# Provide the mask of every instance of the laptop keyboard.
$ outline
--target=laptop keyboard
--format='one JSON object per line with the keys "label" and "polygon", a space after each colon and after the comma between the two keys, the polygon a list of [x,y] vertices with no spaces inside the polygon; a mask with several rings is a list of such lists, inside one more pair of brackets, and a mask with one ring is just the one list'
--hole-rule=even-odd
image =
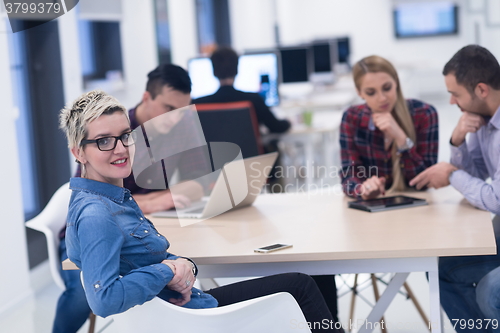
{"label": "laptop keyboard", "polygon": [[201,214],[203,212],[204,208],[205,207],[202,207],[197,209],[191,210],[187,210],[189,211],[184,212],[184,214]]}

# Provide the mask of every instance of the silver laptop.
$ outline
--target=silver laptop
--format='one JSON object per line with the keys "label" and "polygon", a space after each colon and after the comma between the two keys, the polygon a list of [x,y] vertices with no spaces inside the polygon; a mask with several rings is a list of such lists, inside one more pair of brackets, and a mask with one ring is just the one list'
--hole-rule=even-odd
{"label": "silver laptop", "polygon": [[216,181],[212,191],[208,199],[199,201],[188,207],[186,209],[162,211],[151,214],[154,217],[203,219],[215,216],[227,211],[251,205],[257,198],[266,182],[272,168],[277,158],[278,153],[274,152],[228,163],[223,167]]}

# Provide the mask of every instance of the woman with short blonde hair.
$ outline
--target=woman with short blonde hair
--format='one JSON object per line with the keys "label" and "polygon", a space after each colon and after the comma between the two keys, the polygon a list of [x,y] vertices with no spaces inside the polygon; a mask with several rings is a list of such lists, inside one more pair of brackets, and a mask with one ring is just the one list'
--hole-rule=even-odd
{"label": "woman with short blonde hair", "polygon": [[[311,323],[335,323],[320,291],[311,276],[299,273],[285,273],[218,287],[204,292],[193,287],[198,269],[192,260],[169,252],[170,244],[164,235],[160,234],[140,209],[129,190],[123,187],[123,180],[131,174],[135,148],[130,121],[124,108],[112,97],[101,91],[93,91],[83,95],[61,112],[60,123],[68,138],[68,144],[73,155],[86,170],[82,177],[70,178],[70,187],[73,193],[70,200],[67,219],[66,240],[68,257],[82,270],[86,298],[93,312],[97,315],[104,317],[122,312],[157,297],[176,305],[195,309],[222,306],[279,292],[290,292],[301,308],[307,321]],[[315,325],[312,332],[344,332],[337,326],[319,327]]]}

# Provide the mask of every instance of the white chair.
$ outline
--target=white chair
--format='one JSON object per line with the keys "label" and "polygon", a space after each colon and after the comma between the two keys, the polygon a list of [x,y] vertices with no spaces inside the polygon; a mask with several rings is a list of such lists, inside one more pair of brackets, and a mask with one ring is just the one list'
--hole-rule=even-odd
{"label": "white chair", "polygon": [[69,183],[65,183],[56,191],[42,212],[32,219],[26,222],[26,226],[32,229],[36,230],[45,234],[47,242],[49,265],[51,274],[57,286],[64,290],[65,290],[65,285],[59,271],[60,264],[59,247],[60,242],[59,233],[66,223],[66,220],[71,192],[69,188]]}
{"label": "white chair", "polygon": [[[49,266],[52,277],[57,286],[64,291],[66,288],[59,270],[60,265],[59,246],[60,243],[59,234],[66,222],[69,202],[71,194],[71,190],[69,188],[69,183],[65,183],[56,191],[42,212],[32,219],[26,222],[26,226],[43,233],[46,237],[48,252]],[[90,320],[89,333],[93,333],[95,325],[95,315],[91,314],[89,318]]]}
{"label": "white chair", "polygon": [[217,308],[205,309],[188,309],[171,304],[157,297],[150,301],[130,309],[123,313],[111,316],[114,321],[103,331],[107,333],[147,332],[149,333],[170,332],[195,333],[226,333],[285,332],[293,333],[302,332],[311,332],[302,311],[293,297],[288,293],[282,292]]}

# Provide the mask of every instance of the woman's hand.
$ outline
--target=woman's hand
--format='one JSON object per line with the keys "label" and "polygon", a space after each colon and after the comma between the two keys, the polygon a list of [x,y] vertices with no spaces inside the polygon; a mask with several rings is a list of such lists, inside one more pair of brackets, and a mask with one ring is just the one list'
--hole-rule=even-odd
{"label": "woman's hand", "polygon": [[405,144],[406,137],[405,133],[398,124],[390,112],[377,112],[372,114],[372,118],[375,126],[381,130],[387,137],[394,140],[401,145]]}
{"label": "woman's hand", "polygon": [[179,258],[175,260],[165,260],[161,262],[169,266],[174,274],[174,276],[170,282],[167,285],[169,289],[179,292],[181,294],[181,298],[173,298],[169,299],[170,303],[181,306],[185,304],[190,301],[191,294],[191,290],[196,279],[193,273],[193,266],[191,262],[183,258]]}
{"label": "woman's hand", "polygon": [[375,198],[379,196],[380,194],[385,195],[385,178],[383,177],[372,176],[372,177],[366,180],[361,186],[361,197],[365,200]]}

